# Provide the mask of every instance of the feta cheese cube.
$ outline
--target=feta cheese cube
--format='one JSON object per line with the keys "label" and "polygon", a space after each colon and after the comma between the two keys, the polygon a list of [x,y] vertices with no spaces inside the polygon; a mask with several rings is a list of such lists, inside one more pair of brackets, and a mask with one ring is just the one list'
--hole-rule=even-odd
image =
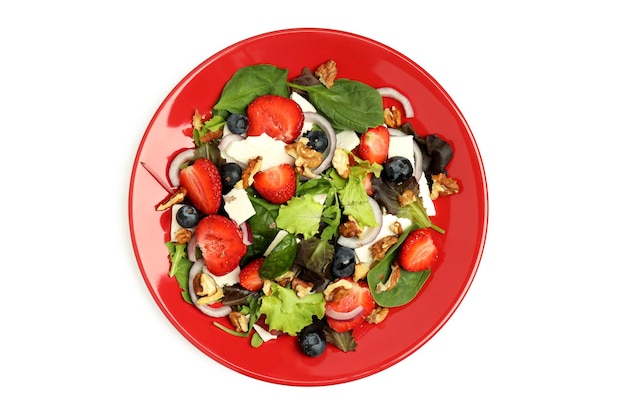
{"label": "feta cheese cube", "polygon": [[360,139],[356,132],[349,130],[345,130],[336,134],[337,144],[337,149],[345,149],[351,152],[355,148],[360,144]]}
{"label": "feta cheese cube", "polygon": [[224,208],[230,218],[239,225],[246,221],[256,213],[256,212],[251,202],[245,189],[239,188],[234,188],[224,196]]}
{"label": "feta cheese cube", "polygon": [[415,160],[413,148],[413,135],[404,135],[402,136],[390,136],[390,141],[388,153],[388,157],[390,158],[394,156],[401,156],[407,158],[411,163],[414,169],[415,167]]}
{"label": "feta cheese cube", "polygon": [[275,139],[264,133],[259,136],[250,136],[243,140],[233,142],[223,151],[227,158],[243,166],[248,166],[249,160],[260,156],[263,158],[262,165],[262,170],[268,169],[286,163],[292,165],[294,164],[294,158],[285,152],[285,143]]}
{"label": "feta cheese cube", "polygon": [[430,197],[430,192],[425,174],[423,172],[418,181],[419,189],[419,196],[421,199],[424,207],[428,216],[432,216],[436,215],[436,211],[434,203]]}

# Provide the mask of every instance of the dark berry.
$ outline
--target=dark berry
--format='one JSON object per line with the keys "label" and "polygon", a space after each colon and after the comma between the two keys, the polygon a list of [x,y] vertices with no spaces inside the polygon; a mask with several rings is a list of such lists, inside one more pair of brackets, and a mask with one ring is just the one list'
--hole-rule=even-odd
{"label": "dark berry", "polygon": [[190,205],[185,205],[176,211],[176,220],[178,224],[182,227],[187,228],[191,228],[195,227],[198,223],[201,217],[199,212],[194,206]]}
{"label": "dark berry", "polygon": [[221,165],[219,169],[221,178],[222,186],[222,193],[227,194],[234,187],[237,182],[241,180],[242,174],[242,168],[238,164],[231,162]]}
{"label": "dark berry", "polygon": [[249,123],[247,116],[241,114],[235,113],[230,115],[227,119],[227,126],[230,131],[235,134],[242,134],[248,131]]}
{"label": "dark berry", "polygon": [[395,156],[390,158],[383,163],[383,167],[382,174],[384,178],[391,182],[396,183],[400,183],[410,178],[413,174],[413,167],[409,159],[401,156]]}
{"label": "dark berry", "polygon": [[332,261],[331,268],[331,275],[335,278],[341,278],[348,277],[354,274],[356,261],[355,253],[353,249],[338,245],[335,250],[335,253]]}
{"label": "dark berry", "polygon": [[314,322],[310,325],[305,327],[299,334],[298,339],[299,345],[303,353],[311,357],[315,357],[321,355],[326,348],[326,341],[323,329],[323,322],[315,317],[313,317]]}
{"label": "dark berry", "polygon": [[328,145],[328,139],[326,135],[323,131],[313,130],[306,132],[303,136],[308,139],[307,145],[312,148],[318,152],[323,153],[327,149]]}

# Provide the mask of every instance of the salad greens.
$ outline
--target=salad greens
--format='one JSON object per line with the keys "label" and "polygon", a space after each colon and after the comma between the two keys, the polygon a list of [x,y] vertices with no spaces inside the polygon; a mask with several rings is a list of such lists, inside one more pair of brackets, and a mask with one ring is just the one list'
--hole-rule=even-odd
{"label": "salad greens", "polygon": [[[215,321],[214,325],[233,336],[248,337],[252,334],[251,343],[256,348],[263,343],[261,336],[253,330],[253,325],[263,318],[270,329],[295,336],[316,319],[322,319],[325,314],[325,299],[322,291],[330,280],[328,271],[335,254],[335,244],[342,220],[349,217],[363,227],[380,227],[364,185],[365,177],[371,178],[373,196],[384,212],[411,220],[412,227],[402,232],[397,241],[380,260],[374,261],[366,277],[367,283],[375,302],[381,307],[398,307],[410,302],[417,294],[430,276],[430,270],[415,272],[399,271],[395,261],[398,250],[410,232],[418,227],[431,228],[443,233],[443,229],[433,224],[419,197],[410,204],[400,204],[398,197],[408,190],[418,196],[419,186],[415,176],[398,185],[381,178],[382,165],[360,159],[346,148],[352,162],[348,178],[342,178],[332,166],[317,177],[298,181],[295,195],[286,204],[276,205],[262,198],[251,187],[247,189],[247,196],[255,212],[246,222],[250,232],[250,241],[240,266],[258,257],[266,257],[258,273],[269,284],[269,291],[251,294],[240,292],[234,296],[246,302],[233,304],[234,311],[248,317],[249,325],[246,331],[236,331]],[[345,130],[362,132],[385,123],[382,96],[375,88],[356,80],[336,79],[331,89],[320,83],[299,83],[297,79],[288,81],[288,70],[267,64],[259,64],[239,68],[225,85],[219,98],[213,107],[211,118],[202,122],[194,115],[193,139],[196,145],[195,157],[207,158],[217,164],[224,163],[216,141],[207,143],[199,140],[206,134],[223,129],[230,114],[245,114],[247,106],[256,98],[268,94],[289,97],[292,90],[300,91],[337,132]],[[171,264],[169,277],[175,276],[182,290],[182,298],[193,305],[189,294],[188,277],[193,263],[188,257],[186,244],[167,242]],[[453,154],[450,145],[436,137],[418,138],[409,125],[407,133],[414,135],[433,171],[444,169]],[[291,288],[279,285],[276,280],[291,271],[297,271],[302,279],[315,285],[313,292],[301,297]],[[326,339],[345,352],[357,349],[351,331],[341,333],[325,330]],[[287,233],[267,255],[267,249],[281,230]],[[386,286],[393,274],[395,281],[392,289],[380,292],[380,286]]]}

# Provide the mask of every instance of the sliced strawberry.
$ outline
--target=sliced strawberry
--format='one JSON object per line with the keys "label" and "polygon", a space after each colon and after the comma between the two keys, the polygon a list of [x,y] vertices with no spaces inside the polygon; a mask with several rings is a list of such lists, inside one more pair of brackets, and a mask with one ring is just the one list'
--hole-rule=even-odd
{"label": "sliced strawberry", "polygon": [[292,143],[300,135],[304,121],[304,114],[298,103],[291,99],[275,95],[265,95],[257,98],[248,106],[247,112],[249,123],[248,136],[257,136],[263,133],[267,134],[275,139],[280,140],[286,143]]}
{"label": "sliced strawberry", "polygon": [[197,245],[200,249],[208,271],[217,276],[221,276],[233,271],[238,266],[240,261],[247,251],[247,247],[243,241],[243,234],[241,230],[234,221],[224,216],[217,214],[212,214],[201,219],[195,230]]}
{"label": "sliced strawberry", "polygon": [[180,181],[181,187],[185,189],[188,197],[197,209],[198,208],[203,214],[215,214],[220,208],[222,196],[222,188],[221,179],[218,168],[208,159],[204,158],[200,158],[195,160],[193,164],[184,168],[180,172]]}
{"label": "sliced strawberry", "polygon": [[259,270],[265,259],[266,258],[256,258],[242,268],[239,276],[240,284],[242,287],[251,291],[258,291],[262,289],[264,283],[259,273]]}
{"label": "sliced strawberry", "polygon": [[272,203],[277,204],[283,204],[295,195],[297,180],[294,168],[288,164],[282,164],[259,172],[254,177],[253,186],[263,198]]}
{"label": "sliced strawberry", "polygon": [[358,145],[356,154],[362,159],[369,161],[369,162],[382,164],[387,159],[388,155],[390,140],[390,136],[388,128],[384,124],[376,127],[370,128],[364,133],[361,136],[360,144]]}
{"label": "sliced strawberry", "polygon": [[432,237],[430,229],[424,228],[413,230],[406,238],[399,250],[398,255],[398,261],[401,267],[407,271],[414,272],[425,270],[431,268],[436,260],[438,255],[438,249]]}
{"label": "sliced strawberry", "polygon": [[327,324],[334,330],[338,332],[344,332],[355,328],[364,322],[365,317],[370,314],[376,305],[369,288],[366,282],[355,282],[349,278],[343,278],[337,282],[342,281],[350,287],[348,291],[343,287],[333,291],[335,295],[332,300],[326,302],[326,310],[330,309],[340,313],[350,312],[361,306],[364,310],[355,317],[347,320],[342,320],[336,319],[326,316]]}

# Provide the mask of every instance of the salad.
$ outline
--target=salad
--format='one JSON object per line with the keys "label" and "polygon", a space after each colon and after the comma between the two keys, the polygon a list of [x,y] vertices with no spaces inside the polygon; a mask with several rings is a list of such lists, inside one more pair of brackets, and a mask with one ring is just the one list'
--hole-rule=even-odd
{"label": "salad", "polygon": [[445,231],[433,221],[436,199],[458,193],[461,187],[446,169],[453,156],[452,146],[437,134],[417,135],[410,122],[414,115],[412,104],[399,90],[389,86],[371,86],[356,80],[341,77],[337,63],[329,59],[312,70],[305,67],[297,77],[288,79],[290,70],[266,63],[241,67],[231,76],[209,114],[194,113],[190,121],[190,147],[179,150],[170,163],[165,181],[147,165],[142,164],[169,194],[155,206],[157,211],[171,210],[170,240],[165,243],[169,251],[170,277],[177,279],[183,300],[211,319],[214,325],[231,335],[248,339],[254,348],[280,337],[296,337],[303,354],[313,357],[321,355],[331,346],[345,352],[357,349],[354,329],[381,324],[395,309],[413,301],[423,286],[440,256],[438,245]]}

